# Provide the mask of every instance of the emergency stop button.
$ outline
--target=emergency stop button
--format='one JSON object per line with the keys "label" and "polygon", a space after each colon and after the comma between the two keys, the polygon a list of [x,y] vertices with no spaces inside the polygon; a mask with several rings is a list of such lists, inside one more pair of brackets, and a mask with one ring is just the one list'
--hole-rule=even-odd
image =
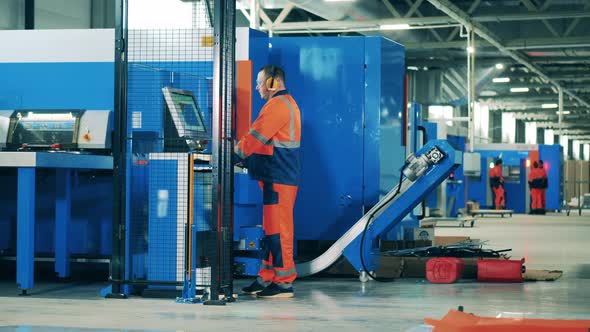
{"label": "emergency stop button", "polygon": [[87,142],[90,141],[91,137],[92,136],[88,133],[87,133],[83,135],[83,140]]}

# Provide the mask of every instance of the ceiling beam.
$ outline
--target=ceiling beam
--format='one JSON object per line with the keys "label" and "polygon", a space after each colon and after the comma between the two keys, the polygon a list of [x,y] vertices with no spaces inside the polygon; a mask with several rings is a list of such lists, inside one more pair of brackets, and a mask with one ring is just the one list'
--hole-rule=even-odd
{"label": "ceiling beam", "polygon": [[[569,48],[590,47],[590,36],[579,36],[577,37],[567,37],[557,38],[553,37],[547,38],[521,38],[504,41],[502,46],[507,50],[521,50],[530,49],[553,48]],[[466,40],[456,40],[458,41],[442,42],[430,42],[404,43],[404,46],[408,49],[416,50],[421,49],[427,50],[432,49],[440,49],[455,48],[464,49],[466,46]],[[477,39],[476,42],[476,48],[489,47],[495,47],[497,46],[487,40]]]}
{"label": "ceiling beam", "polygon": [[278,16],[273,23],[273,25],[276,25],[282,23],[286,18],[295,6],[291,3],[287,3],[287,4],[282,10]]}
{"label": "ceiling beam", "polygon": [[[411,0],[406,0],[406,2],[410,7],[408,11],[404,16],[405,17],[412,17],[412,15],[418,11],[418,7],[421,5],[424,0],[415,0],[414,4],[413,2],[412,4]],[[420,16],[419,14],[418,16]]]}
{"label": "ceiling beam", "polygon": [[[282,23],[272,27],[273,31],[279,32],[282,31],[308,29],[312,30],[329,29],[357,28],[378,27],[385,24],[435,25],[442,24],[453,24],[457,21],[447,16],[428,16],[424,17],[404,17],[370,20],[349,20],[297,22],[290,22]],[[535,12],[499,15],[486,15],[473,17],[472,20],[476,22],[498,22],[523,21],[545,19],[582,18],[590,17],[590,11],[565,11],[559,12]],[[268,30],[272,25],[268,23],[261,28]]]}
{"label": "ceiling beam", "polygon": [[[590,123],[582,124],[578,122],[574,123],[562,123],[563,127],[563,129],[575,129],[588,128],[590,131]],[[559,128],[559,124],[554,122],[548,121],[550,122],[538,122],[537,126],[541,128]],[[584,132],[581,129],[580,132]],[[568,117],[563,117],[566,118]]]}
{"label": "ceiling beam", "polygon": [[[447,0],[427,0],[440,10],[454,19],[458,22],[473,29],[477,35],[485,39],[499,49],[503,53],[508,55],[534,72],[545,81],[553,83],[557,88],[562,86],[556,81],[547,76],[539,66],[530,62],[528,58],[522,54],[508,49],[503,45],[497,36],[479,22],[474,21],[464,12],[449,1]],[[590,108],[590,104],[577,96],[569,90],[562,88],[563,92],[576,100],[588,108]]]}
{"label": "ceiling beam", "polygon": [[[414,10],[417,16],[421,18],[424,17],[418,8],[418,7],[422,2],[424,0],[417,0],[413,5],[411,0],[405,0],[407,5],[412,6],[406,15],[406,17],[410,17],[412,15],[408,15],[409,12],[410,14],[412,10]],[[437,31],[433,29],[429,29],[430,33],[440,42],[442,42],[443,38],[439,35]],[[415,5],[417,4],[418,6]]]}
{"label": "ceiling beam", "polygon": [[[471,5],[467,11],[467,13],[472,14],[479,6],[481,2],[481,0],[474,0]],[[454,28],[447,38],[447,41],[452,41],[460,30],[460,28]]]}
{"label": "ceiling beam", "polygon": [[[529,96],[513,97],[503,97],[505,96],[497,97],[478,97],[477,99],[486,104],[502,106],[502,105],[507,106],[513,105],[515,106],[532,105],[536,105],[540,108],[540,104],[547,103],[557,103],[557,95],[533,96],[527,95]],[[588,109],[588,107],[581,105],[576,101],[572,100],[565,100],[564,103],[564,107],[580,107]]]}
{"label": "ceiling beam", "polygon": [[[410,54],[406,60],[407,66],[428,67],[464,67],[466,64],[465,58],[455,57],[447,59],[443,62],[434,55],[434,60],[421,58],[419,54]],[[590,56],[585,54],[578,56],[561,56],[539,57],[529,57],[530,61],[542,65],[552,65],[557,66],[561,64],[579,64],[589,66],[590,64]],[[514,59],[506,57],[480,58],[476,58],[478,67],[487,66],[493,66],[498,63],[502,63],[506,65],[517,63]]]}
{"label": "ceiling beam", "polygon": [[[575,18],[569,25],[566,29],[564,33],[565,38],[566,37],[570,35],[579,23],[580,22],[580,18]],[[589,2],[584,6],[584,10],[586,10],[590,9],[590,2]]]}
{"label": "ceiling beam", "polygon": [[[529,11],[534,12],[538,12],[539,10],[532,2],[531,0],[521,0],[521,1]],[[543,23],[549,31],[554,37],[558,37],[559,35],[552,25],[546,20],[544,18],[542,21]]]}
{"label": "ceiling beam", "polygon": [[[549,83],[539,83],[519,82],[514,80],[509,83],[492,83],[488,85],[489,89],[494,90],[506,90],[510,87],[514,87],[518,84],[518,87],[527,87],[531,89],[550,89],[555,87]],[[569,89],[584,90],[590,89],[590,81],[585,83],[569,83],[563,84],[564,87]],[[498,76],[506,77],[506,75],[500,75]],[[507,77],[511,77],[508,74]],[[555,91],[554,94],[558,94]]]}
{"label": "ceiling beam", "polygon": [[391,3],[389,0],[382,0],[382,1],[388,10],[389,10],[393,17],[401,17],[401,15],[395,8]]}

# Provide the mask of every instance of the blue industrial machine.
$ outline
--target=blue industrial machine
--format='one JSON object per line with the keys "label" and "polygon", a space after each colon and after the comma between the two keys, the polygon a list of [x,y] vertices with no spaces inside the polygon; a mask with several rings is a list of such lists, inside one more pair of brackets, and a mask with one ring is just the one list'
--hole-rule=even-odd
{"label": "blue industrial machine", "polygon": [[298,276],[305,276],[317,273],[329,267],[343,254],[347,259],[360,274],[361,281],[366,281],[379,266],[378,255],[378,249],[374,244],[376,239],[396,225],[415,207],[423,200],[426,195],[448,177],[462,162],[462,153],[456,150],[445,141],[436,140],[428,142],[418,153],[409,156],[400,172],[404,175],[402,181],[361,218],[339,239],[322,255],[309,262],[297,265]]}
{"label": "blue industrial machine", "polygon": [[[425,200],[431,216],[436,215],[440,217],[457,217],[460,209],[465,207],[466,189],[465,177],[462,164],[450,174],[448,179],[442,183],[440,187],[436,188]],[[464,151],[466,144],[466,139],[467,133],[465,128],[453,126],[449,126],[443,121],[437,121],[435,122],[424,122],[421,124],[425,130],[426,141],[441,139],[447,140],[454,148],[460,151]]]}
{"label": "blue industrial machine", "polygon": [[[302,116],[302,175],[294,212],[296,254],[302,259],[310,255],[317,256],[329,244],[341,238],[368,211],[399,182],[399,171],[407,155],[419,149],[423,143],[418,132],[421,116],[420,105],[412,105],[408,108],[404,93],[405,53],[403,46],[381,37],[288,37],[268,38],[263,34],[246,29],[242,34],[248,44],[244,49],[245,59],[252,62],[252,87],[258,70],[268,63],[281,66],[285,70],[287,88],[297,101]],[[258,271],[257,244],[263,233],[261,227],[261,205],[260,190],[256,182],[249,179],[247,173],[237,171],[235,181],[234,238],[240,251],[236,259],[239,272],[254,276]],[[395,224],[379,235],[382,240],[404,239],[404,228],[418,226],[417,217],[423,212],[418,208],[403,215],[404,221]],[[252,121],[262,106],[262,102],[257,93],[252,93]],[[239,49],[246,41],[238,39]],[[243,115],[238,107],[238,118]]]}
{"label": "blue industrial machine", "polygon": [[[80,255],[92,258],[101,258],[111,253],[112,226],[112,159],[109,154],[112,125],[114,70],[112,44],[107,44],[104,52],[97,51],[88,44],[112,36],[112,32],[101,30],[89,30],[84,32],[23,30],[23,31],[0,31],[0,43],[12,51],[5,54],[0,70],[6,79],[0,80],[0,110],[9,110],[1,120],[0,139],[3,150],[0,154],[0,180],[5,188],[0,195],[0,258],[17,256],[17,283],[24,292],[34,287],[34,257],[55,258],[55,271],[59,277],[70,277],[70,261]],[[51,52],[43,52],[48,38],[52,39]]]}
{"label": "blue industrial machine", "polygon": [[[113,31],[93,30],[72,32],[64,31],[0,31],[0,40],[14,49],[15,59],[0,64],[0,70],[11,79],[0,82],[0,110],[11,110],[0,115],[0,147],[5,150],[23,150],[0,152],[0,178],[7,188],[0,195],[3,212],[0,216],[0,258],[17,255],[17,282],[24,291],[33,287],[33,257],[55,257],[56,271],[61,278],[69,276],[70,259],[73,255],[84,258],[108,258],[112,248],[112,160],[110,146],[113,113],[92,110],[113,110],[114,96]],[[187,152],[205,150],[210,139],[206,128],[210,125],[212,77],[212,59],[206,56],[209,52],[187,52],[164,59],[149,52],[134,52],[131,46],[129,58],[128,117],[128,148],[126,195],[128,201],[126,227],[126,280],[181,281],[177,246],[187,242],[179,241],[178,220],[191,204],[185,200],[178,205],[189,185],[181,178],[191,172],[182,172],[181,167],[189,169],[185,161],[194,159],[194,205],[199,207],[193,213],[194,238],[206,238],[210,227],[204,223],[210,219],[211,168],[207,165],[210,158]],[[153,30],[148,36],[139,32],[129,39],[166,37]],[[29,48],[19,48],[23,40],[28,40],[39,52],[31,52]],[[56,41],[49,53],[42,51],[47,39]],[[171,235],[167,237],[157,237],[157,233]],[[172,264],[173,271],[167,271],[168,263]],[[148,47],[159,47],[160,43],[153,43]]]}
{"label": "blue industrial machine", "polygon": [[529,211],[530,199],[530,193],[528,183],[528,176],[532,162],[539,159],[544,161],[545,167],[548,173],[548,186],[546,194],[546,209],[556,211],[561,209],[562,195],[563,161],[562,147],[558,145],[511,144],[475,144],[475,151],[481,155],[481,175],[468,177],[468,193],[469,199],[477,202],[482,206],[493,207],[492,198],[488,179],[489,170],[497,158],[501,157],[503,162],[502,173],[505,179],[506,209],[512,209],[516,213],[525,213]]}
{"label": "blue industrial machine", "polygon": [[[302,116],[302,176],[295,211],[295,246],[316,248],[310,241],[333,243],[349,232],[368,211],[381,210],[380,196],[390,197],[406,156],[420,148],[417,131],[420,111],[416,106],[408,110],[404,92],[405,58],[403,46],[380,37],[269,38],[263,33],[247,29],[245,34],[238,33],[238,42],[248,40],[246,55],[254,73],[268,62],[285,68],[287,87],[298,103]],[[207,263],[197,251],[199,238],[207,243],[211,206],[207,198],[211,191],[211,172],[205,153],[209,135],[205,130],[211,122],[211,77],[202,73],[212,69],[212,58],[193,58],[192,52],[184,59],[152,59],[131,53],[129,62],[127,175],[126,266],[125,280],[162,281],[174,286],[183,281],[188,263],[197,269],[206,269]],[[2,91],[15,91],[10,98],[0,97],[0,109],[19,110],[51,109],[70,110],[76,124],[63,124],[58,128],[50,121],[54,129],[77,129],[76,140],[68,141],[67,149],[83,149],[76,160],[62,159],[64,171],[49,175],[57,184],[37,196],[37,204],[55,201],[56,210],[37,211],[37,222],[20,223],[21,217],[31,221],[34,209],[20,206],[44,184],[29,169],[19,170],[18,214],[14,207],[18,197],[3,192],[4,213],[0,219],[0,251],[14,254],[17,246],[9,234],[16,233],[16,224],[30,227],[18,230],[18,239],[27,238],[26,245],[18,244],[19,253],[27,257],[19,263],[24,267],[19,283],[24,290],[32,288],[32,262],[35,254],[56,254],[56,267],[62,276],[68,276],[70,254],[105,256],[110,255],[112,234],[110,158],[107,147],[83,145],[98,140],[98,131],[84,124],[92,109],[113,109],[113,82],[112,43],[105,43],[110,58],[94,62],[74,53],[72,63],[30,63],[0,64],[8,72],[20,73]],[[237,259],[246,275],[258,272],[255,256],[260,248],[261,196],[258,184],[248,178],[248,174],[238,171],[235,175],[235,247],[246,254]],[[375,216],[366,236],[370,239],[398,239],[404,228],[417,225],[414,201],[421,200],[417,187],[406,182],[401,193],[410,199],[402,206],[395,200],[396,215]],[[446,143],[434,142],[428,148],[437,148],[445,158],[428,164],[426,175],[416,180],[428,188],[452,167],[447,161],[456,158]],[[54,234],[54,220],[69,210],[72,206],[71,224],[68,228],[60,224]],[[37,142],[6,141],[4,148],[37,148]],[[15,170],[2,170],[0,177],[16,190]],[[254,92],[250,101],[253,120],[264,103]],[[184,228],[190,221],[188,191],[193,185],[193,229]],[[75,171],[85,167],[106,169],[101,173]],[[88,167],[88,157],[102,157],[101,162]],[[55,167],[48,159],[36,158],[45,167]],[[10,112],[4,133],[8,134],[14,112]],[[61,184],[71,180],[72,189],[62,192]],[[358,269],[358,259],[348,252],[347,256]],[[64,86],[70,87],[69,93],[58,98]],[[48,73],[43,81],[39,79],[39,72]],[[33,237],[38,232],[55,236]],[[418,159],[430,152],[422,149]],[[185,256],[187,252],[195,253],[191,258]],[[202,165],[193,164],[200,157]],[[111,137],[104,134],[105,143]]]}

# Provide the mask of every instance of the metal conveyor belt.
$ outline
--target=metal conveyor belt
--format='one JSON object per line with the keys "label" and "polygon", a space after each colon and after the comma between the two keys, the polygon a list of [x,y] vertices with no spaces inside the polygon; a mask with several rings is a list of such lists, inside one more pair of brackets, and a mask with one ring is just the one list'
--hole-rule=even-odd
{"label": "metal conveyor belt", "polygon": [[402,180],[400,193],[395,198],[395,194],[398,189],[399,185],[395,187],[361,218],[341,237],[326,251],[321,255],[310,261],[302,263],[296,265],[297,273],[299,277],[309,276],[320,272],[326,269],[336,262],[341,256],[345,248],[356,238],[362,233],[369,218],[373,215],[373,221],[391,206],[396,200],[400,198],[407,189],[411,187],[414,182],[405,178]]}

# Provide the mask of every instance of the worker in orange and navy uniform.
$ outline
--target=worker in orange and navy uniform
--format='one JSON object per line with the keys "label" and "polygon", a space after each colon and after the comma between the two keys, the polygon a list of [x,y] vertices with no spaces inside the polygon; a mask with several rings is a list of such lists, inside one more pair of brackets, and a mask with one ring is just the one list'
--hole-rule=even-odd
{"label": "worker in orange and navy uniform", "polygon": [[496,159],[494,167],[490,169],[489,175],[489,179],[491,188],[494,198],[495,208],[496,210],[505,209],[506,204],[505,199],[504,183],[504,179],[502,175],[502,159]]}
{"label": "worker in orange and navy uniform", "polygon": [[529,174],[529,178],[528,182],[530,187],[530,191],[532,200],[531,211],[532,214],[539,214],[541,210],[542,206],[542,198],[541,198],[543,183],[543,172],[539,169],[539,165],[537,161],[533,161],[532,169]]}
{"label": "worker in orange and navy uniform", "polygon": [[256,88],[266,102],[247,134],[239,140],[234,151],[239,161],[247,164],[250,176],[258,181],[263,193],[263,229],[266,237],[262,242],[263,257],[258,278],[250,286],[243,288],[243,293],[265,298],[290,297],[294,295],[292,285],[297,276],[293,256],[293,209],[297,193],[300,174],[300,148],[301,132],[300,111],[294,99],[285,88],[285,73],[280,67],[269,65],[261,69],[258,74]]}
{"label": "worker in orange and navy uniform", "polygon": [[544,214],[546,213],[546,193],[548,186],[548,175],[543,162],[542,160],[539,160],[539,169],[541,173],[543,181],[541,191],[541,213]]}

